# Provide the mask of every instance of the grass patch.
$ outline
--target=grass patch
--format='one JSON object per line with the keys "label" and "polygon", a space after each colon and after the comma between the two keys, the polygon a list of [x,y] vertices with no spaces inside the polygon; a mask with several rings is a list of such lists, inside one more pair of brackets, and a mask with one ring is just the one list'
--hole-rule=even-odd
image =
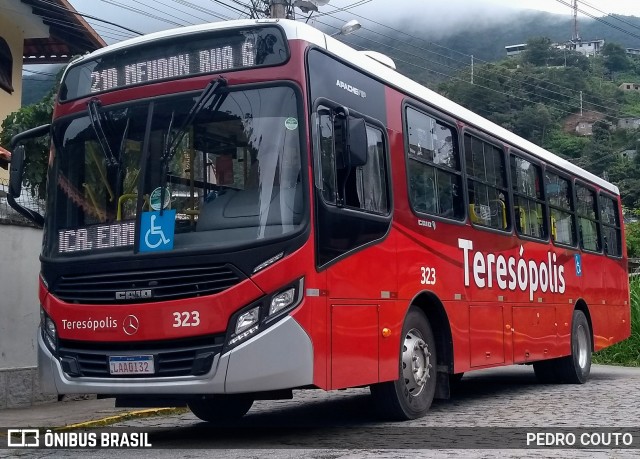
{"label": "grass patch", "polygon": [[627,340],[623,341],[596,353],[593,357],[594,363],[614,365],[633,366],[637,367],[640,366],[640,279],[634,278],[630,284],[631,308],[631,335]]}

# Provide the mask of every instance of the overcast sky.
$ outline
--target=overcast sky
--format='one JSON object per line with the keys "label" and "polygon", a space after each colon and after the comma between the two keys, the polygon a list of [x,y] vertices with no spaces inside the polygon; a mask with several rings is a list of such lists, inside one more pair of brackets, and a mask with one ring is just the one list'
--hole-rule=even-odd
{"label": "overcast sky", "polygon": [[[328,5],[320,7],[320,13],[328,13],[358,3],[364,3],[352,9],[353,13],[385,23],[407,16],[415,20],[417,12],[424,17],[425,27],[436,25],[454,28],[459,24],[464,24],[471,18],[484,18],[497,16],[514,9],[534,9],[567,15],[571,15],[571,9],[557,0],[369,0],[331,0]],[[145,33],[186,25],[220,20],[218,16],[233,19],[242,18],[240,3],[248,3],[248,0],[70,0],[79,12],[93,15]],[[579,3],[579,8],[593,15],[601,16],[605,13],[640,16],[640,0],[586,0]],[[89,20],[108,43],[113,43],[132,36],[131,33]],[[355,18],[347,12],[332,13],[344,21]],[[140,10],[148,16],[126,9],[126,7]],[[570,4],[572,0],[562,0]],[[156,16],[155,20],[147,15]],[[220,3],[227,3],[226,7]]]}

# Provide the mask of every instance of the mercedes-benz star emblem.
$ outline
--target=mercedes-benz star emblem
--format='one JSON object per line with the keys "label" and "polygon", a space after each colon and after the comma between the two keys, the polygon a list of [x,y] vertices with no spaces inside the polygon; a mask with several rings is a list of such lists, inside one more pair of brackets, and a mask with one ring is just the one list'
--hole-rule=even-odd
{"label": "mercedes-benz star emblem", "polygon": [[123,331],[128,335],[133,335],[138,331],[139,325],[139,321],[137,317],[133,315],[129,315],[124,319],[123,326]]}

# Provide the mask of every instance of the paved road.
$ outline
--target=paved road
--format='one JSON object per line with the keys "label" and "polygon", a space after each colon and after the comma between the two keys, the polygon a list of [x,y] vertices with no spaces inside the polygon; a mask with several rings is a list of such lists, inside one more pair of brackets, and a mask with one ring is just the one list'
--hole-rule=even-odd
{"label": "paved road", "polygon": [[[640,450],[553,450],[547,449],[525,450],[444,450],[436,451],[411,449],[412,435],[425,435],[429,427],[471,427],[465,431],[451,431],[453,444],[464,442],[465,435],[476,436],[482,428],[499,427],[551,428],[590,427],[595,433],[606,427],[630,427],[640,431],[640,369],[594,366],[590,382],[585,385],[540,385],[535,379],[531,367],[517,366],[477,372],[466,375],[451,400],[435,402],[427,416],[418,420],[401,423],[381,423],[376,421],[370,406],[367,389],[355,389],[328,393],[320,391],[296,391],[293,400],[277,401],[258,401],[241,422],[231,425],[213,427],[201,422],[190,413],[164,417],[130,420],[117,425],[133,430],[153,427],[163,429],[151,433],[154,446],[162,449],[127,451],[127,457],[153,458],[158,457],[176,457],[176,449],[188,449],[181,453],[181,457],[198,457],[211,454],[221,458],[246,458],[270,456],[274,459],[299,457],[325,459],[367,457],[386,457],[396,459],[406,457],[494,457],[498,454],[504,457],[638,457]],[[39,456],[64,457],[107,457],[114,452],[98,451],[38,452]],[[368,428],[383,428],[387,438],[408,448],[382,449]],[[305,449],[258,449],[252,441],[257,438],[293,447],[302,445]],[[303,440],[318,439],[319,443],[301,441],[294,431],[304,427]],[[245,441],[249,449],[235,449]],[[224,448],[228,440],[235,448]],[[640,443],[640,438],[633,438],[636,445]],[[496,431],[484,430],[488,435]],[[209,448],[217,448],[213,453]]]}

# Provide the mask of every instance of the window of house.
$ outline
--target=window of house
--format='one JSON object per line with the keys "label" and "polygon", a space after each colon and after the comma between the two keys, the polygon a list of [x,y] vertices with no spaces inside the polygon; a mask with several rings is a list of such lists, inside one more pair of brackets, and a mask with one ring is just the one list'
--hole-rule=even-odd
{"label": "window of house", "polygon": [[553,173],[547,172],[545,175],[545,192],[548,198],[550,211],[551,231],[551,236],[554,242],[561,244],[573,246],[577,245],[576,236],[576,228],[571,186],[571,182]]}
{"label": "window of house", "polygon": [[12,86],[13,62],[11,51],[7,43],[4,39],[0,37],[0,89],[1,89],[11,94],[15,91]]}
{"label": "window of house", "polygon": [[621,228],[619,215],[617,201],[606,196],[600,195],[600,219],[602,226],[604,248],[604,252],[608,255],[618,257],[622,255],[621,236]]}
{"label": "window of house", "polygon": [[468,180],[469,210],[472,223],[500,230],[509,230],[510,224],[505,159],[501,149],[477,137],[465,134],[464,141],[466,168]]}
{"label": "window of house", "polygon": [[511,155],[511,171],[512,189],[514,197],[515,226],[519,234],[546,240],[548,234],[546,212],[546,208],[542,191],[541,180],[541,168],[537,165],[530,162],[518,156]]}
{"label": "window of house", "polygon": [[448,218],[461,220],[465,217],[459,151],[456,130],[425,114],[407,107],[406,114],[406,120],[408,136],[407,165],[408,173],[409,198],[413,209],[417,212],[421,212]]}
{"label": "window of house", "polygon": [[578,225],[581,247],[586,250],[598,252],[601,250],[600,237],[600,226],[598,220],[596,205],[597,204],[595,191],[587,188],[581,185],[576,185]]}

